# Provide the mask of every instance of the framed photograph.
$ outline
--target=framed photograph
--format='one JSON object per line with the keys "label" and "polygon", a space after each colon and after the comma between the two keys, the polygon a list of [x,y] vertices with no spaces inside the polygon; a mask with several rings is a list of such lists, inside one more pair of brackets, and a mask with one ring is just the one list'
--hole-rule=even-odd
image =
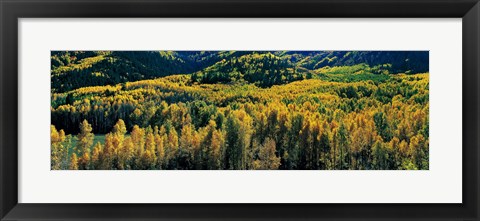
{"label": "framed photograph", "polygon": [[2,0],[1,5],[1,94],[0,137],[1,159],[0,210],[1,220],[254,220],[479,220],[479,159],[478,124],[480,5],[477,0],[352,1],[348,0],[198,1],[181,0],[111,1],[65,0],[12,1]]}

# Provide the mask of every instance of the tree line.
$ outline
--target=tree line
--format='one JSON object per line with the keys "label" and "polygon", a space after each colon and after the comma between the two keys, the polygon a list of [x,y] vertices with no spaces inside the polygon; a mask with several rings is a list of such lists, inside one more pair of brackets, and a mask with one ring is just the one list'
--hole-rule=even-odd
{"label": "tree line", "polygon": [[[200,84],[192,83],[189,76],[182,75],[110,86],[82,88],[73,92],[52,95],[52,125],[51,129],[52,169],[133,169],[137,170],[152,169],[232,169],[239,170],[262,169],[331,170],[361,169],[368,170],[429,169],[428,74],[394,76],[384,82],[364,81],[347,83],[322,81],[317,79],[298,81],[285,85],[263,88],[250,84]],[[93,143],[95,131],[105,135],[105,141]]]}
{"label": "tree line", "polygon": [[52,91],[57,93],[66,92],[88,86],[102,86],[167,76],[177,74],[194,74],[193,80],[204,83],[230,82],[240,79],[265,87],[287,83],[312,77],[312,72],[325,67],[350,66],[361,64],[365,64],[371,67],[389,65],[382,67],[381,71],[391,73],[421,73],[428,72],[429,64],[429,51],[424,51],[51,51],[51,83]]}

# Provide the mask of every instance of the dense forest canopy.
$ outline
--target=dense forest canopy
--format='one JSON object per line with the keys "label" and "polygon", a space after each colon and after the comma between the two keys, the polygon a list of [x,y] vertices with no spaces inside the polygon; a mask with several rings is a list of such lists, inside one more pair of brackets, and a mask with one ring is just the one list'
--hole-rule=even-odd
{"label": "dense forest canopy", "polygon": [[377,67],[381,71],[393,74],[400,73],[427,73],[429,60],[428,51],[373,51],[369,52],[355,51],[52,51],[51,64],[52,92],[64,92],[87,86],[94,86],[115,85],[119,83],[156,78],[177,74],[194,74],[194,81],[209,83],[230,81],[245,77],[247,81],[263,86],[268,86],[286,83],[306,78],[311,78],[316,70],[327,67],[346,66],[365,64],[371,67]]}
{"label": "dense forest canopy", "polygon": [[393,169],[429,169],[429,91],[428,52],[417,51],[151,51],[56,51],[51,54],[52,91],[51,96],[51,115],[52,169]]}

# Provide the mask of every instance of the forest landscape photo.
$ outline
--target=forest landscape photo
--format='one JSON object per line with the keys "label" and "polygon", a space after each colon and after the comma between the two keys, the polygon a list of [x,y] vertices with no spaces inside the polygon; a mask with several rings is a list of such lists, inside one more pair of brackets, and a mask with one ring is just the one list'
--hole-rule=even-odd
{"label": "forest landscape photo", "polygon": [[51,51],[51,102],[50,149],[52,170],[429,170],[429,51]]}

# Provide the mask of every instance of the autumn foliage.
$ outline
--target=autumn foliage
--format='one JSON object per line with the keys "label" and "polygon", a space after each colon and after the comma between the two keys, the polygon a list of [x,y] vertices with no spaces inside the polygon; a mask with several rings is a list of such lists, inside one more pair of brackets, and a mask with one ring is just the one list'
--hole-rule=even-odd
{"label": "autumn foliage", "polygon": [[[272,170],[277,169],[296,170],[429,170],[429,73],[407,74],[383,73],[381,66],[373,67],[367,65],[323,67],[310,71],[287,69],[291,64],[277,57],[272,57],[275,68],[266,66],[264,57],[273,55],[247,55],[237,60],[224,60],[236,65],[226,69],[220,62],[200,72],[101,86],[83,87],[65,92],[52,92],[51,165],[52,170],[182,170],[228,170]],[[270,78],[257,78],[255,70],[264,72],[271,69]],[[238,71],[238,75],[231,72],[227,80],[220,75],[225,70]]]}

